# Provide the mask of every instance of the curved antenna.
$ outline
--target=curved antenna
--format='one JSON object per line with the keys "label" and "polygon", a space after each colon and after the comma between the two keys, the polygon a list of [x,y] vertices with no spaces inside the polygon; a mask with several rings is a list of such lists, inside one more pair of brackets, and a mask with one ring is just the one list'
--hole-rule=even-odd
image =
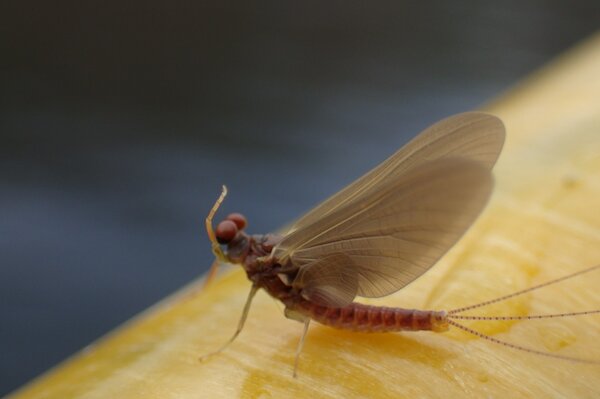
{"label": "curved antenna", "polygon": [[203,287],[204,288],[210,284],[217,272],[220,262],[227,262],[227,258],[223,252],[216,238],[212,224],[212,221],[218,209],[224,200],[228,192],[227,187],[223,184],[221,193],[214,204],[205,220],[205,225],[208,236],[211,243],[212,251],[217,259],[213,263],[207,274]]}

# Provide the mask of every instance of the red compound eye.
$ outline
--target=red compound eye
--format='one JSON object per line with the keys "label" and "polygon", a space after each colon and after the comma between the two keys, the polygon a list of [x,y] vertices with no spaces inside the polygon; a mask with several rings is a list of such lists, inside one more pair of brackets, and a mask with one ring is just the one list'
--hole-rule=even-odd
{"label": "red compound eye", "polygon": [[245,228],[247,224],[247,220],[246,219],[242,214],[238,213],[232,213],[227,216],[226,220],[234,222],[239,230],[241,230]]}
{"label": "red compound eye", "polygon": [[218,224],[216,229],[215,234],[217,241],[221,244],[226,244],[232,241],[235,237],[238,231],[238,227],[237,227],[236,223],[230,220],[224,220]]}

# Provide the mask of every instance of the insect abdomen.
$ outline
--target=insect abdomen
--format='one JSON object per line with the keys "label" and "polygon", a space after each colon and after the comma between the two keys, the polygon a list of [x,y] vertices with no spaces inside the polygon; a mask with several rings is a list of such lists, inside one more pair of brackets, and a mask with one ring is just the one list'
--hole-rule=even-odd
{"label": "insect abdomen", "polygon": [[312,319],[322,324],[341,329],[364,332],[416,331],[421,330],[426,330],[440,332],[448,330],[448,325],[445,312],[425,311],[410,309],[383,307],[353,303],[343,308],[328,307],[309,303],[304,310]]}

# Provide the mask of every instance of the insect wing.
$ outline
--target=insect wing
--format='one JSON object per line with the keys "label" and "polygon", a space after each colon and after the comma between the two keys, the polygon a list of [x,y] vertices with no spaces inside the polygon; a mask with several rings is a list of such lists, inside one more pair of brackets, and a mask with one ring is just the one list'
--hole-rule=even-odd
{"label": "insect wing", "polygon": [[[493,183],[491,173],[476,162],[459,159],[448,159],[435,161],[418,167],[406,175],[392,182],[384,190],[375,190],[360,201],[349,205],[325,217],[324,223],[332,226],[319,235],[308,245],[296,249],[291,256],[291,263],[295,265],[305,265],[317,262],[318,268],[328,268],[327,262],[319,261],[341,252],[349,258],[348,267],[354,268],[358,286],[357,294],[366,297],[378,297],[387,295],[406,285],[431,267],[460,237],[480,212],[488,199]],[[315,286],[318,282],[304,278],[304,284]],[[310,276],[318,276],[326,273],[313,270]]]}
{"label": "insect wing", "polygon": [[[420,164],[445,157],[461,157],[479,162],[486,167],[491,170],[497,159],[504,143],[505,131],[502,121],[495,116],[479,112],[467,112],[448,117],[427,128],[382,163],[308,212],[284,231],[282,235],[289,235],[318,221],[328,214],[355,200],[370,189],[379,185],[385,184],[386,180],[403,173],[407,170]],[[278,247],[279,259],[283,258],[295,248],[292,244],[299,246],[302,242],[296,237],[289,237],[287,247],[282,246]]]}
{"label": "insect wing", "polygon": [[[318,262],[341,252],[351,258],[348,267],[355,268],[358,287],[357,294],[366,297],[384,296],[396,291],[426,271],[456,242],[477,216],[487,202],[493,183],[490,171],[502,147],[504,132],[503,124],[495,117],[479,113],[467,113],[448,118],[428,129],[382,164],[319,206],[295,223],[273,253],[277,260],[298,269],[310,264],[313,271],[303,278],[302,286],[318,286],[317,276],[327,274],[317,269],[328,267],[326,262]],[[348,290],[340,286],[338,290]],[[339,267],[339,258],[335,267]]]}
{"label": "insect wing", "polygon": [[357,269],[352,260],[346,253],[336,253],[317,260],[302,267],[299,272],[293,283],[295,287],[300,289],[302,296],[314,303],[331,306],[342,307],[351,302],[357,294],[358,290],[358,282]]}

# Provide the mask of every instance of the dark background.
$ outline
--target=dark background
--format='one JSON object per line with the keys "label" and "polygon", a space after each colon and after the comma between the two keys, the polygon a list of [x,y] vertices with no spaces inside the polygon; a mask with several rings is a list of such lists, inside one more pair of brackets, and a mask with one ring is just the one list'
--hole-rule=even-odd
{"label": "dark background", "polygon": [[265,232],[281,226],[385,158],[419,130],[445,116],[480,106],[599,27],[599,1],[425,2],[225,2],[144,0],[123,2],[1,2],[0,15],[0,395],[14,389],[201,274],[212,260],[202,221],[224,182],[231,188],[224,212],[238,210],[249,216],[251,232]]}

